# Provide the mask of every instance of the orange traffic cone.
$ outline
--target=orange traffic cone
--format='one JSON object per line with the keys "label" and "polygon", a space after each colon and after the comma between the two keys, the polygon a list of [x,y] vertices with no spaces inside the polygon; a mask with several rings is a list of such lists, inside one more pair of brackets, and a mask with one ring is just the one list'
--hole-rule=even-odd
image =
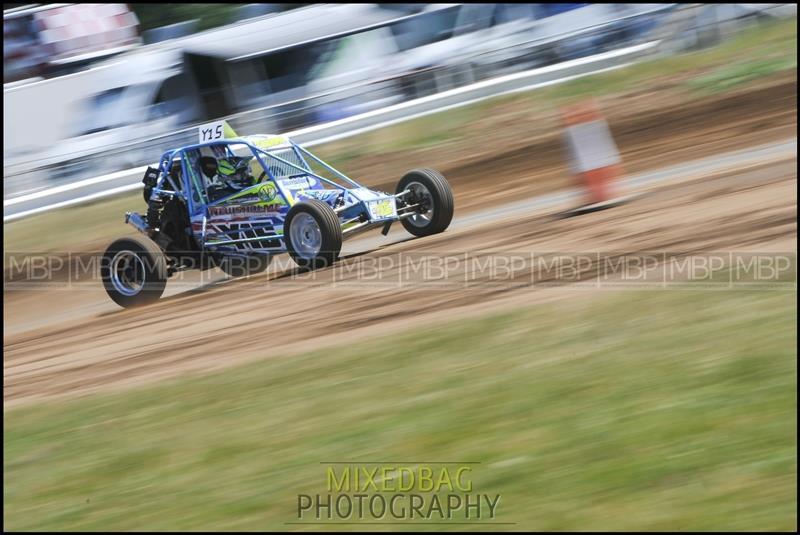
{"label": "orange traffic cone", "polygon": [[606,121],[593,100],[587,101],[560,109],[565,130],[565,138],[570,160],[570,166],[580,185],[586,192],[586,203],[578,209],[579,213],[610,207],[622,202],[622,199],[615,199],[615,183],[623,174],[621,158]]}

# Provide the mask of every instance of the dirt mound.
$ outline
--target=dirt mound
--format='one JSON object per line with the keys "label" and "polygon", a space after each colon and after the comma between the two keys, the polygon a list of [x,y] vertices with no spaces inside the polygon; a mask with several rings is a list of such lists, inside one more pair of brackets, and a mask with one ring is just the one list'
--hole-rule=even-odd
{"label": "dirt mound", "polygon": [[[651,100],[648,109],[622,108],[612,102],[605,108],[608,122],[623,159],[625,170],[634,173],[785,138],[796,135],[797,99],[796,78],[742,93],[702,98],[687,102],[671,102],[654,110]],[[456,191],[456,200],[460,210],[468,210],[496,202],[506,202],[515,198],[544,193],[575,185],[568,170],[566,154],[557,119],[551,118],[550,132],[536,137],[529,137],[527,144],[504,150],[500,146],[492,156],[453,165],[440,164]]]}

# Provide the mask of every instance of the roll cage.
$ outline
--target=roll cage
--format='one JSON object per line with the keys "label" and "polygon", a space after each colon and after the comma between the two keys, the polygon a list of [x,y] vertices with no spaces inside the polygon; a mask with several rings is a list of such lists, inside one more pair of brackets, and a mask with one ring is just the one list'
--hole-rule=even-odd
{"label": "roll cage", "polygon": [[[292,178],[300,176],[311,176],[334,188],[347,192],[349,188],[330,178],[321,175],[313,170],[310,161],[316,164],[353,188],[365,188],[361,184],[343,174],[301,146],[286,138],[277,138],[269,136],[254,136],[246,138],[235,138],[191,145],[165,152],[160,159],[159,168],[160,175],[152,191],[154,195],[177,196],[185,201],[190,216],[202,213],[209,205],[225,202],[225,197],[209,203],[204,178],[200,175],[191,160],[192,151],[209,148],[219,157],[236,156],[234,148],[247,147],[263,171],[254,184],[265,182],[265,175],[275,185],[279,193],[289,205],[291,197],[281,183],[281,179]],[[178,183],[171,172],[175,164],[179,165],[180,175]],[[278,156],[275,152],[284,152],[283,156],[293,156],[294,161]],[[275,171],[296,171],[296,173],[283,173],[279,174]]]}

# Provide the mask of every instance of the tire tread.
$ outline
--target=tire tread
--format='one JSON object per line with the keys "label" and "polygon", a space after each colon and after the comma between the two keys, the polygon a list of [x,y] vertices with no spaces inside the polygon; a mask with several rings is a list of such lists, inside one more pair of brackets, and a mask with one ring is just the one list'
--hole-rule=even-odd
{"label": "tire tread", "polygon": [[396,193],[400,193],[406,188],[408,183],[415,181],[424,183],[434,198],[435,208],[432,222],[426,227],[418,227],[413,225],[406,219],[401,221],[404,228],[410,233],[418,237],[428,236],[442,232],[447,229],[452,220],[454,209],[454,198],[448,182],[442,174],[432,168],[419,168],[410,170],[403,176],[398,184]]}
{"label": "tire tread", "polygon": [[[157,244],[145,236],[131,236],[113,241],[106,250],[101,263],[101,276],[104,287],[110,298],[119,305],[125,308],[144,305],[157,301],[163,294],[168,276],[166,259],[165,255]],[[150,258],[145,260],[145,266],[152,266],[151,276],[145,282],[145,286],[140,293],[133,296],[126,296],[117,292],[110,280],[110,274],[108,270],[113,254],[126,248],[146,255]]]}

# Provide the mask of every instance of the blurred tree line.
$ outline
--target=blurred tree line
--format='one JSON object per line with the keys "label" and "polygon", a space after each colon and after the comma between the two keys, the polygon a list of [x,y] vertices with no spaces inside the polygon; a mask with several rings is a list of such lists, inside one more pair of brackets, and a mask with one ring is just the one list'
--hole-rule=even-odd
{"label": "blurred tree line", "polygon": [[[165,3],[131,3],[130,7],[136,14],[140,23],[140,31],[144,31],[197,18],[199,31],[225,25],[235,21],[239,8],[249,4],[218,3],[199,4]],[[278,12],[300,7],[308,4],[277,4],[269,4],[274,12]]]}

